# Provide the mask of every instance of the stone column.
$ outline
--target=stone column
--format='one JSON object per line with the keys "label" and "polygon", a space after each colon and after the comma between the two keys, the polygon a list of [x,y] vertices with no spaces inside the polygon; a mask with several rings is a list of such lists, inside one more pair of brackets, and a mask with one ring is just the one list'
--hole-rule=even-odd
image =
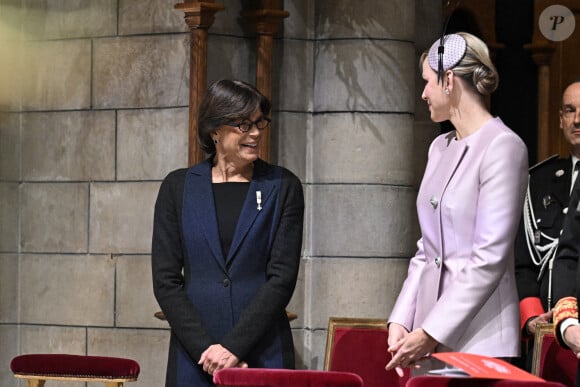
{"label": "stone column", "polygon": [[[431,1],[377,0],[364,2],[317,0],[313,6],[314,21],[313,60],[305,63],[305,69],[287,66],[285,76],[306,71],[311,63],[315,73],[305,79],[299,78],[305,82],[295,95],[298,99],[311,89],[312,102],[306,137],[305,189],[307,202],[303,271],[300,291],[292,302],[303,302],[303,309],[293,327],[301,329],[300,368],[322,368],[329,316],[388,318],[407,271],[409,258],[415,253],[418,234],[415,203],[418,181],[422,174],[428,146],[438,128],[428,120],[427,110],[420,98],[422,83],[416,83],[419,78],[418,54],[438,36],[441,16],[441,3]],[[285,133],[283,147],[295,147],[298,125]],[[416,115],[416,104],[421,110],[418,121]],[[290,110],[294,101],[284,101]],[[312,90],[307,84],[314,80]]]}

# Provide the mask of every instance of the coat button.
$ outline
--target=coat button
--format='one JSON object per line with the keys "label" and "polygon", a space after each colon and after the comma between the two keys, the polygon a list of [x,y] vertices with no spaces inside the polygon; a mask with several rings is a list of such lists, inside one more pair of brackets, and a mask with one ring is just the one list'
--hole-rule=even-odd
{"label": "coat button", "polygon": [[436,256],[438,257],[435,257],[435,263],[437,267],[438,268],[439,268],[441,264],[441,260],[440,256]]}
{"label": "coat button", "polygon": [[436,209],[438,205],[438,199],[434,196],[433,195],[430,199],[430,204],[434,207],[432,208]]}
{"label": "coat button", "polygon": [[230,280],[226,278],[222,281],[222,283],[224,287],[228,287],[230,284]]}

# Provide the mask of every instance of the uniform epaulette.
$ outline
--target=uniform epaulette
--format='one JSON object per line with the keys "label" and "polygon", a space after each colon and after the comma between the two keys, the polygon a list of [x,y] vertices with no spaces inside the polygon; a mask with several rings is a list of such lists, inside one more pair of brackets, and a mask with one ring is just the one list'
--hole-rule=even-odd
{"label": "uniform epaulette", "polygon": [[559,154],[555,154],[541,161],[530,167],[529,168],[529,172],[531,172],[541,166],[548,164],[548,163],[559,159]]}

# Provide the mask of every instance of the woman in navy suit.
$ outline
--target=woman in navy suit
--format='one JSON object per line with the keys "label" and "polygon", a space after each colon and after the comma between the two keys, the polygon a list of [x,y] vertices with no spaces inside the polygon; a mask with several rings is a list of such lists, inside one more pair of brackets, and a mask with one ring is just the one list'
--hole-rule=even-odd
{"label": "woman in navy suit", "polygon": [[154,293],[171,327],[171,333],[166,386],[213,386],[212,376],[218,369],[234,367],[294,368],[294,350],[291,331],[285,309],[294,291],[299,267],[302,242],[304,202],[301,183],[297,177],[285,168],[269,164],[257,157],[263,129],[269,126],[270,102],[250,84],[233,80],[220,80],[210,85],[200,105],[198,134],[201,147],[211,157],[190,168],[173,171],[162,182],[156,202],[152,246],[152,266]]}

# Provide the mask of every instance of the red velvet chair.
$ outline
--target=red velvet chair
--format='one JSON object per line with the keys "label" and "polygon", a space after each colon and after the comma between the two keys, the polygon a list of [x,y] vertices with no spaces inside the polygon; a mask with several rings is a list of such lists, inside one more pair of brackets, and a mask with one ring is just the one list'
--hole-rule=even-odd
{"label": "red velvet chair", "polygon": [[567,387],[559,382],[529,381],[499,380],[495,379],[482,379],[442,376],[417,376],[409,379],[405,387],[462,387],[466,386],[473,387]]}
{"label": "red velvet chair", "polygon": [[384,319],[359,318],[347,318],[331,317],[329,321],[324,369],[328,371],[335,371],[352,372],[360,375],[364,382],[365,387],[377,387],[396,386],[403,387],[408,379],[411,372],[408,368],[404,370],[405,376],[401,379],[394,370],[386,371],[385,367],[392,357],[387,351],[388,330]]}
{"label": "red velvet chair", "polygon": [[558,382],[568,386],[575,386],[578,360],[571,350],[561,347],[557,342],[554,336],[552,324],[539,324],[536,329],[536,333],[534,339],[534,350],[532,364],[532,374],[536,375],[546,380]]}
{"label": "red velvet chair", "polygon": [[352,373],[342,372],[334,372],[306,370],[271,369],[257,368],[228,368],[217,371],[214,375],[213,380],[216,385],[220,387],[363,387],[363,380],[357,375]]}
{"label": "red velvet chair", "polygon": [[140,370],[139,364],[131,359],[111,357],[89,356],[62,354],[28,354],[18,356],[12,359],[10,366],[15,377],[26,380],[29,387],[44,387],[46,380],[93,382],[102,382],[107,387],[123,387],[123,383],[137,381]]}

